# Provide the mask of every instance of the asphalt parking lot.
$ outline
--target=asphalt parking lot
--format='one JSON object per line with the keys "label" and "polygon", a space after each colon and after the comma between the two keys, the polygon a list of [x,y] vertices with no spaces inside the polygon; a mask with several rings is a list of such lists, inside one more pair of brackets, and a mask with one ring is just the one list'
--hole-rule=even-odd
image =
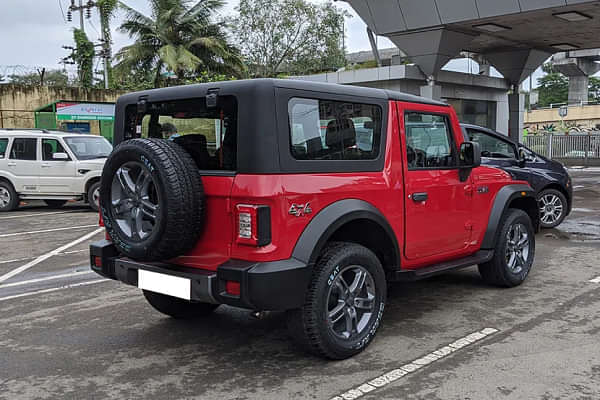
{"label": "asphalt parking lot", "polygon": [[[14,212],[0,214],[0,398],[57,398],[90,399],[94,398],[302,399],[360,398],[369,399],[600,399],[600,170],[571,170],[575,194],[573,212],[558,229],[539,232],[534,267],[525,285],[512,289],[499,289],[482,284],[475,267],[419,282],[391,285],[384,322],[376,339],[366,351],[351,359],[338,362],[325,361],[300,352],[287,335],[283,313],[272,313],[260,321],[251,317],[248,312],[224,306],[202,321],[190,322],[174,321],[152,310],[137,289],[104,279],[90,272],[87,250],[89,241],[101,238],[97,214],[75,203],[56,211],[33,203]],[[427,362],[413,362],[452,343],[458,343],[449,355]],[[409,365],[418,365],[419,369],[409,372]],[[467,336],[484,330],[485,335]]]}

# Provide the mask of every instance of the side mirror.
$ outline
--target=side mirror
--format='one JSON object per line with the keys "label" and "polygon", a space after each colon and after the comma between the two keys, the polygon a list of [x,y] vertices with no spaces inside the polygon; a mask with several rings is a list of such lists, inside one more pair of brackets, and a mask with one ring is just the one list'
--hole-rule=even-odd
{"label": "side mirror", "polygon": [[69,156],[66,153],[62,152],[53,153],[52,157],[53,159],[54,160],[60,160],[65,161],[69,160]]}
{"label": "side mirror", "polygon": [[470,174],[472,169],[477,167],[481,165],[481,152],[479,144],[471,141],[467,141],[462,143],[460,147],[459,162],[459,178],[461,182],[466,181]]}
{"label": "side mirror", "polygon": [[479,144],[475,142],[467,141],[462,143],[460,147],[459,164],[460,168],[468,169],[477,167],[481,165],[481,153]]}
{"label": "side mirror", "polygon": [[525,167],[526,163],[528,160],[527,154],[526,153],[524,149],[520,147],[518,151],[518,166],[521,168]]}

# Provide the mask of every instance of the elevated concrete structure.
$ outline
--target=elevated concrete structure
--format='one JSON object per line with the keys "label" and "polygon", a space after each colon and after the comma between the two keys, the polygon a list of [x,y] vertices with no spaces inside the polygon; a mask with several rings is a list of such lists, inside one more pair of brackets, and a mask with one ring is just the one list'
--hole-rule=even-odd
{"label": "elevated concrete structure", "polygon": [[559,72],[568,77],[569,81],[568,104],[580,104],[588,101],[589,89],[589,77],[600,70],[600,49],[584,50],[564,52],[555,54],[552,59],[552,64]]}
{"label": "elevated concrete structure", "polygon": [[421,70],[429,82],[421,93],[435,95],[438,75],[446,62],[463,51],[476,53],[500,71],[514,90],[514,101],[510,101],[511,114],[516,119],[509,134],[519,140],[522,130],[522,112],[523,102],[518,93],[518,85],[522,82],[553,53],[568,48],[579,49],[600,48],[600,0],[377,0],[347,0],[375,34],[386,36],[400,48]]}
{"label": "elevated concrete structure", "polygon": [[[449,71],[439,71],[437,79],[440,98],[454,105],[459,115],[464,112],[471,114],[462,116],[463,121],[487,126],[504,134],[508,133],[509,110],[507,93],[509,89],[509,85],[505,79],[493,77]],[[395,90],[418,95],[422,94],[422,87],[427,83],[427,78],[416,65],[393,65],[375,68],[351,70],[313,75],[291,77],[295,79],[372,87]],[[461,107],[464,101],[465,106]],[[475,113],[479,113],[475,118]]]}

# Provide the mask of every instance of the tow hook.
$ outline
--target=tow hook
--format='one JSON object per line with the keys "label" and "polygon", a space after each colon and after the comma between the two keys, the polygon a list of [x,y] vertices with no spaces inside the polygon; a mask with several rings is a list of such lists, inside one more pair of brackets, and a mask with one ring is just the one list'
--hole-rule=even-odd
{"label": "tow hook", "polygon": [[250,313],[251,316],[259,320],[265,319],[267,317],[268,313],[268,311],[263,311],[255,310]]}

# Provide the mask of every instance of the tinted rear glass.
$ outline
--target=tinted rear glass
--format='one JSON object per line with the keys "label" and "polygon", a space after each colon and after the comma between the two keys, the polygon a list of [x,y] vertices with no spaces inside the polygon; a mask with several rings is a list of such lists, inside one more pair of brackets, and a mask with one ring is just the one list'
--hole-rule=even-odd
{"label": "tinted rear glass", "polygon": [[301,98],[292,98],[289,102],[288,107],[291,142],[291,153],[294,158],[300,160],[372,160],[377,158],[380,150],[382,115],[381,109],[376,105]]}
{"label": "tinted rear glass", "polygon": [[133,106],[128,107],[126,137],[159,138],[173,141],[183,146],[193,157],[200,169],[209,170],[235,171],[237,167],[237,104],[234,96],[218,96],[216,107],[207,107],[206,98],[201,98],[171,101],[156,103],[148,103],[144,113],[137,113],[137,107]]}
{"label": "tinted rear glass", "polygon": [[15,138],[13,141],[10,157],[11,159],[24,160],[36,160],[36,153],[37,139],[33,138]]}
{"label": "tinted rear glass", "polygon": [[6,151],[8,143],[8,138],[0,138],[0,158],[4,158],[5,156]]}

